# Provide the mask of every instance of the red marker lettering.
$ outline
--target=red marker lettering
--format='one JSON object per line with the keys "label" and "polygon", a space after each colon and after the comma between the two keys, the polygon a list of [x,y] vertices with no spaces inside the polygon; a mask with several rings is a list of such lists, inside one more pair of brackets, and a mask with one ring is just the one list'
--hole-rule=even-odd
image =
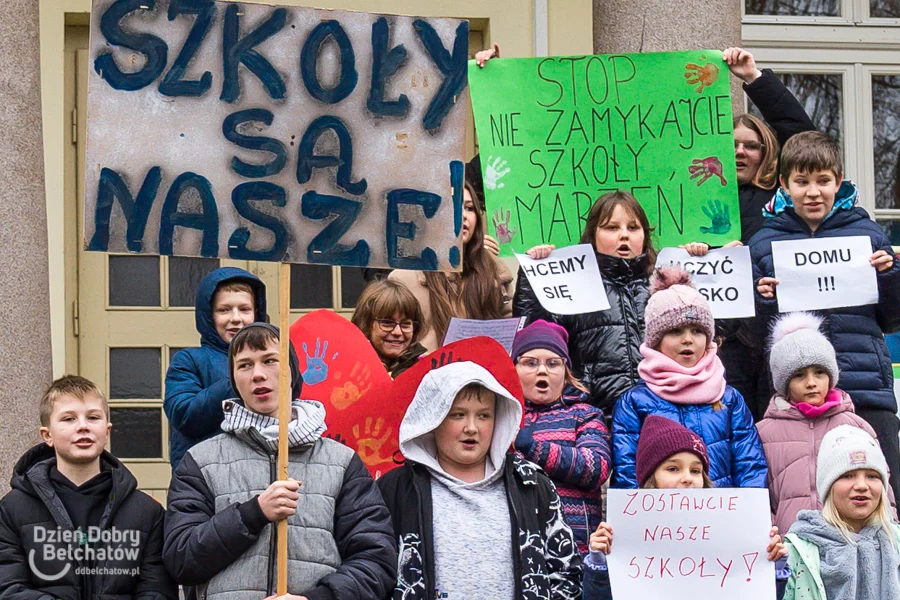
{"label": "red marker lettering", "polygon": [[[759,552],[752,553],[748,553],[742,555],[743,560],[748,570],[748,576],[746,581],[750,582],[752,574],[752,569],[758,557]],[[752,560],[747,561],[749,557],[752,557]]]}
{"label": "red marker lettering", "polygon": [[691,503],[690,498],[686,496],[682,496],[680,500],[679,510],[686,511],[690,510]]}
{"label": "red marker lettering", "polygon": [[667,539],[672,542],[673,537],[671,528],[669,527],[663,527],[663,528],[660,534],[660,540]]}
{"label": "red marker lettering", "polygon": [[709,541],[709,532],[710,526],[708,525],[703,527],[702,532],[701,539],[705,541]]}
{"label": "red marker lettering", "polygon": [[729,496],[728,509],[729,511],[733,511],[737,510],[736,506],[736,502],[738,498],[737,496],[731,496],[730,498]]}
{"label": "red marker lettering", "polygon": [[674,541],[683,541],[685,537],[683,527],[679,526],[676,530],[676,540]]}
{"label": "red marker lettering", "polygon": [[664,559],[660,559],[660,577],[662,578],[667,572],[670,578],[674,578],[673,573],[668,569],[668,564],[672,558],[666,558]]}
{"label": "red marker lettering", "polygon": [[706,558],[702,556],[699,564],[700,576],[702,578],[706,578],[713,577],[716,575],[712,574],[705,574],[704,570],[706,563]]}
{"label": "red marker lettering", "polygon": [[659,528],[658,524],[657,526],[653,527],[652,534],[649,528],[645,529],[645,533],[644,540],[645,542],[650,541],[655,541],[657,532]]}
{"label": "red marker lettering", "polygon": [[652,565],[654,560],[654,556],[648,556],[650,557],[645,556],[645,557],[648,561],[646,569],[644,573],[644,578],[650,579],[654,578],[652,574],[650,574],[650,569]]}
{"label": "red marker lettering", "polygon": [[635,511],[629,513],[629,508],[635,499],[638,495],[638,492],[636,492],[627,494],[628,498],[628,501],[622,513],[629,516],[634,516],[638,513]]}
{"label": "red marker lettering", "polygon": [[[697,569],[697,564],[695,560],[690,557],[683,557],[679,563],[678,571],[681,576],[686,577],[692,574]],[[686,561],[690,561],[691,566],[689,571],[685,572],[684,566]]]}
{"label": "red marker lettering", "polygon": [[721,580],[720,587],[724,587],[725,578],[726,578],[730,570],[733,563],[733,559],[728,561],[727,565],[723,564],[717,557],[716,560],[720,566],[724,568],[725,570]]}
{"label": "red marker lettering", "polygon": [[[642,510],[645,512],[650,512],[654,505],[654,497],[650,494],[644,494],[641,500]],[[647,500],[649,502],[649,506],[648,504]]]}
{"label": "red marker lettering", "polygon": [[697,526],[691,526],[690,529],[689,540],[692,541],[696,541],[696,532],[698,528]]}
{"label": "red marker lettering", "polygon": [[637,579],[640,575],[640,568],[638,564],[636,564],[636,555],[629,561],[629,568],[633,567],[637,570],[632,576],[631,571],[628,576],[633,579]]}

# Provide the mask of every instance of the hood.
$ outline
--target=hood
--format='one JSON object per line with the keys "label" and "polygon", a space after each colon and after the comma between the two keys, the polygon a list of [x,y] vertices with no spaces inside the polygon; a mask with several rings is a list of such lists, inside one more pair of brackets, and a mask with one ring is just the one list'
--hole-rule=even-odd
{"label": "hood", "polygon": [[[291,400],[300,398],[302,390],[302,376],[299,369],[299,361],[292,343],[289,341],[289,364],[291,375],[291,389],[292,387]],[[235,384],[233,376],[233,363],[231,356],[230,348],[226,348],[228,355],[228,376],[233,390],[237,393],[237,387]],[[279,328],[268,323],[260,322],[247,325],[247,328],[254,327],[260,327],[265,328],[271,331],[280,339],[280,333]],[[243,400],[239,397],[235,399],[238,403],[243,404]]]}
{"label": "hood", "polygon": [[217,287],[221,284],[228,281],[237,281],[249,284],[253,290],[256,310],[255,321],[267,321],[265,290],[265,286],[258,277],[242,269],[234,267],[222,267],[213,271],[203,278],[198,288],[195,303],[195,319],[196,329],[201,334],[201,345],[212,346],[227,353],[228,345],[217,333],[212,317],[212,301]]}
{"label": "hood", "polygon": [[[858,189],[855,183],[850,180],[843,180],[836,195],[834,205],[832,209],[822,222],[826,221],[838,211],[846,210],[850,210],[859,204],[859,200]],[[794,206],[791,198],[783,188],[779,187],[773,198],[766,205],[763,209],[763,217],[773,217],[779,215],[788,208],[793,210]]]}
{"label": "hood", "polygon": [[[793,420],[809,420],[792,404],[780,394],[776,394],[771,399],[768,407],[763,418]],[[845,392],[834,387],[832,391],[840,392],[841,398],[840,404],[831,408],[818,418],[828,418],[844,412],[855,412],[851,397]]]}
{"label": "hood", "polygon": [[421,464],[434,471],[445,474],[438,462],[433,431],[439,426],[447,415],[457,394],[468,384],[478,383],[495,393],[497,398],[494,430],[485,475],[486,480],[494,478],[503,467],[507,451],[516,438],[522,418],[522,406],[512,393],[503,387],[489,371],[476,363],[464,361],[450,364],[427,373],[421,382],[412,401],[407,409],[399,430],[399,443],[402,454],[408,459]]}
{"label": "hood", "polygon": [[[50,468],[56,465],[56,455],[53,448],[41,442],[24,453],[14,466],[10,484],[12,488],[39,499],[53,512],[61,507],[49,478]],[[112,503],[107,509],[104,515],[104,520],[116,510],[137,488],[137,481],[121,461],[106,450],[100,456],[101,470],[109,470],[112,474]],[[64,522],[69,517],[53,514],[59,523]]]}

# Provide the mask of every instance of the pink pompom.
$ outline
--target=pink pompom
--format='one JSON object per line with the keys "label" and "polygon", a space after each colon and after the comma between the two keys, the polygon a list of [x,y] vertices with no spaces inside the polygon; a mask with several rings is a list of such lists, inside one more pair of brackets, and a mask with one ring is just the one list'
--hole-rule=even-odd
{"label": "pink pompom", "polygon": [[670,266],[665,266],[655,269],[650,279],[650,291],[651,295],[663,290],[665,290],[675,285],[683,285],[692,287],[691,274],[675,264]]}
{"label": "pink pompom", "polygon": [[822,318],[812,313],[806,312],[794,312],[786,315],[779,319],[773,326],[771,336],[771,344],[775,344],[789,334],[802,330],[807,329],[818,331],[822,323]]}

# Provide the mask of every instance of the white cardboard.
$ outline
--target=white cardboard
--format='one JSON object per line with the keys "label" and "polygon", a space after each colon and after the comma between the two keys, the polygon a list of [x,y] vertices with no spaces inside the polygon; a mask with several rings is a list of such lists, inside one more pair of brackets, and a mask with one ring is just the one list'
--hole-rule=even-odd
{"label": "white cardboard", "polygon": [[694,257],[682,248],[664,248],[659,252],[656,263],[657,267],[675,263],[692,274],[692,283],[708,301],[714,318],[742,318],[755,316],[755,303],[752,270],[749,248],[742,246],[733,248],[723,248],[711,250],[703,257]]}
{"label": "white cardboard", "polygon": [[549,312],[562,315],[580,314],[606,310],[610,307],[597,262],[593,247],[587,243],[554,250],[546,259],[535,260],[524,254],[515,254],[541,305]]}

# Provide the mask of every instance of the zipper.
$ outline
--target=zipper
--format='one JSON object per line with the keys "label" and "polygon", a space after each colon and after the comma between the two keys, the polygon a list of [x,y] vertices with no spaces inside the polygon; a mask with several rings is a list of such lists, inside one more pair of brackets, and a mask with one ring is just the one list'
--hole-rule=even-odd
{"label": "zipper", "polygon": [[[809,421],[809,428],[810,431],[809,436],[809,452],[807,458],[816,457],[815,448],[815,434],[813,421]],[[815,483],[815,462],[810,461],[809,471],[810,485],[811,492],[820,502],[823,500],[818,498],[818,493]]]}
{"label": "zipper", "polygon": [[635,362],[629,337],[628,326],[628,321],[625,309],[625,302],[623,298],[623,295],[627,289],[632,300],[634,300],[633,295],[630,294],[630,289],[628,285],[625,285],[617,294],[620,306],[623,324],[623,329],[625,336],[625,344],[628,356],[630,383],[633,385],[637,378],[634,366]]}
{"label": "zipper", "polygon": [[[269,555],[269,564],[267,580],[267,591],[266,598],[275,594],[275,572],[277,556],[277,527],[275,522],[270,524],[271,529]],[[276,456],[268,452],[270,463],[270,483],[275,483],[277,474]]]}

